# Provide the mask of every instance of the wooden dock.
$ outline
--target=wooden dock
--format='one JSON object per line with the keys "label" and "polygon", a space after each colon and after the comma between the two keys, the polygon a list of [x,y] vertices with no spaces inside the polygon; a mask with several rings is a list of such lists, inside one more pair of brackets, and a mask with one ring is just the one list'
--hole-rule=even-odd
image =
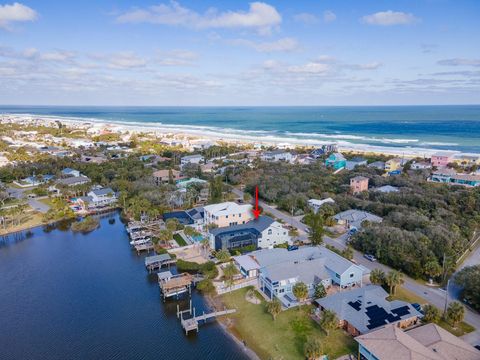
{"label": "wooden dock", "polygon": [[192,306],[190,301],[190,308],[186,310],[180,311],[177,304],[177,317],[179,317],[183,328],[185,330],[185,334],[188,335],[188,332],[194,330],[199,331],[199,326],[201,322],[205,323],[209,319],[214,318],[225,315],[231,314],[236,312],[236,309],[225,309],[220,311],[216,311],[208,313],[203,312],[203,314],[198,316],[195,315],[195,308],[193,308],[193,317],[184,320],[183,314],[188,312],[192,316]]}
{"label": "wooden dock", "polygon": [[191,286],[193,282],[193,277],[190,273],[185,273],[174,275],[169,271],[166,271],[158,273],[158,280],[164,301],[165,301],[167,297],[177,296],[186,292],[191,293]]}
{"label": "wooden dock", "polygon": [[154,246],[152,242],[148,242],[148,243],[136,245],[134,247],[138,255],[141,251],[145,251],[149,252],[154,249]]}
{"label": "wooden dock", "polygon": [[167,254],[163,254],[152,256],[146,257],[145,260],[145,265],[147,269],[150,273],[155,270],[160,269],[164,266],[168,266],[170,269],[170,265],[176,263],[176,259],[171,257],[168,253]]}

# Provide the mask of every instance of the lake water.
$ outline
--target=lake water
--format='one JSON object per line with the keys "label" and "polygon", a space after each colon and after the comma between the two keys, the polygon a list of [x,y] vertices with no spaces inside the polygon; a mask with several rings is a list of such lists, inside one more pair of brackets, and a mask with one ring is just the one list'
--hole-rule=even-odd
{"label": "lake water", "polygon": [[[116,212],[101,219],[101,227],[88,235],[75,234],[68,230],[37,228],[0,241],[0,359],[62,359],[100,359],[104,360],[123,359],[212,359],[243,360],[247,358],[241,347],[225,334],[217,323],[212,322],[200,327],[200,332],[185,336],[176,314],[176,304],[180,303],[183,308],[188,307],[188,301],[161,301],[156,275],[148,275],[144,265],[144,256],[138,256],[130,248],[127,234]],[[202,297],[194,291],[192,299],[197,311],[201,311],[206,307]],[[110,224],[108,220],[114,218],[116,223]]]}

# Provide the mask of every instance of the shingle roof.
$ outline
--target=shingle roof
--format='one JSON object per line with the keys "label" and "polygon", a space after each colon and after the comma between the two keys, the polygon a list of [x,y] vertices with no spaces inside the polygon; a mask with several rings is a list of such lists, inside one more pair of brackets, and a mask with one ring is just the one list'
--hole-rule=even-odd
{"label": "shingle roof", "polygon": [[93,193],[98,196],[106,195],[111,193],[114,194],[114,192],[111,188],[107,187],[105,188],[104,188],[92,190]]}
{"label": "shingle roof", "polygon": [[215,204],[204,206],[204,210],[217,215],[222,215],[222,213],[228,214],[234,211],[235,212],[242,212],[246,210],[247,208],[251,208],[252,206],[250,204],[246,204],[240,205],[234,202],[224,202],[222,203]]}
{"label": "shingle roof", "polygon": [[341,320],[345,320],[362,333],[366,333],[386,324],[391,323],[421,315],[418,311],[413,308],[411,304],[403,301],[395,300],[390,302],[386,300],[387,294],[380,286],[372,285],[368,285],[358,289],[342,292],[320,299],[315,301],[324,308],[334,311]]}
{"label": "shingle roof", "polygon": [[363,221],[377,222],[381,222],[383,219],[380,217],[365,211],[361,210],[350,209],[346,211],[339,213],[334,216],[334,219],[339,220],[343,220],[347,221],[353,226],[360,228]]}
{"label": "shingle roof", "polygon": [[70,185],[74,185],[78,183],[81,183],[90,182],[90,180],[88,177],[84,176],[79,176],[77,177],[72,177],[64,178],[57,180],[57,183],[62,184],[69,186]]}
{"label": "shingle roof", "polygon": [[260,265],[249,255],[242,255],[238,256],[234,256],[234,260],[246,271],[252,270],[261,268],[260,267]]}

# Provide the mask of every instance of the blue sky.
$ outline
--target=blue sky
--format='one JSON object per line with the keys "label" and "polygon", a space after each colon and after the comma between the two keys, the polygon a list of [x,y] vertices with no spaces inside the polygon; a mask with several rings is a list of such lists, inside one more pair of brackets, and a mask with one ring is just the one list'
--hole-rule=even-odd
{"label": "blue sky", "polygon": [[480,104],[480,1],[416,0],[273,1],[259,2],[227,1],[32,1],[6,2],[0,0],[0,104],[79,105],[374,105],[403,104]]}

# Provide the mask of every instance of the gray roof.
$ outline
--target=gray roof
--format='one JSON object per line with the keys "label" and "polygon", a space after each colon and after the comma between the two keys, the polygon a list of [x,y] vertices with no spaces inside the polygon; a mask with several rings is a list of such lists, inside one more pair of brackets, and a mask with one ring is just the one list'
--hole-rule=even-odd
{"label": "gray roof", "polygon": [[162,262],[167,261],[171,259],[171,256],[167,253],[165,254],[163,254],[151,256],[145,258],[145,265],[149,265],[158,262]]}
{"label": "gray roof", "polygon": [[373,162],[369,164],[368,163],[368,167],[372,168],[383,169],[385,168],[385,162],[381,161],[377,161]]}
{"label": "gray roof", "polygon": [[200,154],[196,154],[192,155],[188,155],[181,158],[182,160],[184,159],[188,160],[193,159],[202,158],[204,157]]}
{"label": "gray roof", "polygon": [[57,180],[57,183],[69,186],[72,186],[79,183],[83,183],[90,182],[90,180],[88,177],[84,176],[80,176],[76,177],[77,176],[73,177],[64,178]]}
{"label": "gray roof", "polygon": [[375,285],[368,285],[358,289],[340,292],[315,301],[324,308],[335,312],[340,320],[345,320],[362,333],[366,333],[375,329],[388,323],[393,323],[416,316],[420,318],[421,314],[416,310],[407,302],[397,300],[389,302],[385,299],[388,295],[382,287]]}
{"label": "gray roof", "polygon": [[376,222],[382,222],[383,219],[380,217],[370,213],[362,210],[357,210],[352,209],[339,213],[334,216],[334,219],[339,220],[343,220],[348,222],[350,226],[354,226],[360,228],[363,221]]}
{"label": "gray roof", "polygon": [[398,188],[390,185],[387,185],[383,186],[376,188],[376,192],[377,191],[385,193],[398,192],[399,190]]}
{"label": "gray roof", "polygon": [[235,256],[234,259],[245,271],[255,270],[260,268],[260,265],[249,255],[242,255],[238,256]]}
{"label": "gray roof", "polygon": [[235,231],[250,229],[254,229],[261,233],[271,225],[274,221],[273,219],[267,216],[259,216],[258,219],[251,220],[244,224],[240,224],[226,227],[212,229],[208,231],[215,236],[225,233]]}
{"label": "gray roof", "polygon": [[274,150],[270,151],[267,151],[263,154],[266,156],[271,156],[283,154],[285,153],[289,153],[288,151],[282,150]]}
{"label": "gray roof", "polygon": [[104,188],[92,190],[93,193],[98,196],[106,195],[112,193],[114,194],[114,192],[111,188],[107,187],[105,188]]}
{"label": "gray roof", "polygon": [[262,272],[272,281],[280,281],[294,278],[306,284],[317,284],[322,280],[331,278],[331,274],[329,274],[326,268],[326,258],[315,258],[315,259],[300,261],[293,261],[274,264],[262,268]]}
{"label": "gray roof", "polygon": [[[259,265],[267,270],[270,276],[277,277],[291,278],[296,276],[288,276],[291,274],[295,274],[298,270],[302,276],[309,277],[308,272],[321,276],[325,276],[324,268],[327,268],[336,273],[342,274],[352,266],[357,266],[345,258],[322,246],[310,246],[306,247],[301,247],[296,250],[289,251],[283,248],[264,249],[255,251],[249,254],[259,263]],[[273,274],[278,270],[278,275]]]}

